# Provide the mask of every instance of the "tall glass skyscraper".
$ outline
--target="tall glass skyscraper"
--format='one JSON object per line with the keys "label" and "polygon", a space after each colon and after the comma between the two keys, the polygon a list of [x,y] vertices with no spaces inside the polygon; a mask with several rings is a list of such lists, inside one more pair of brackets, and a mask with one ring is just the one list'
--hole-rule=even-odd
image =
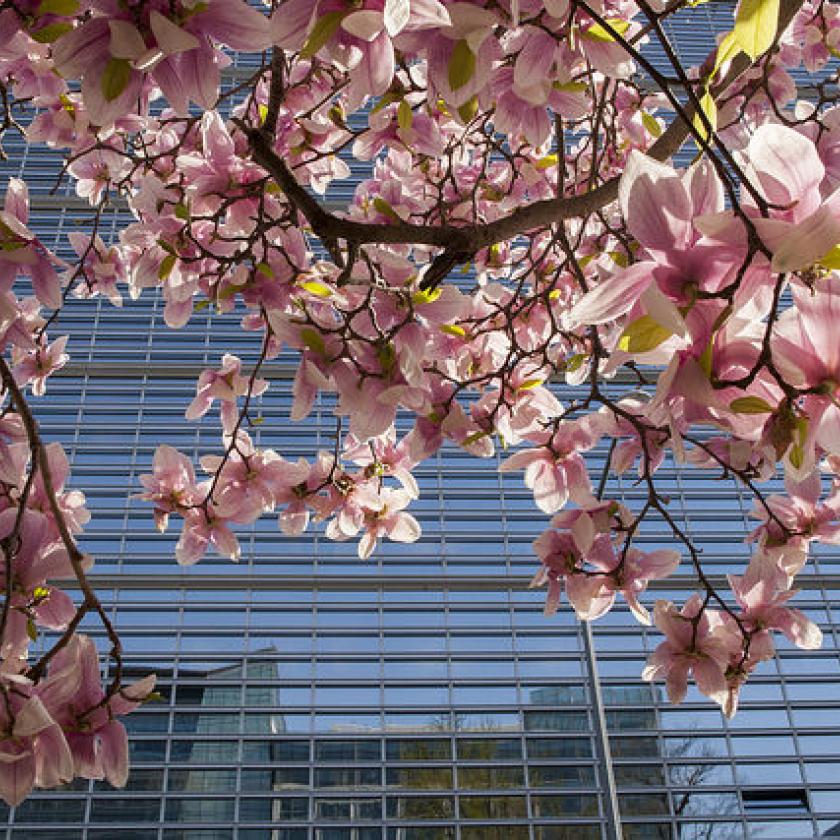
{"label": "tall glass skyscraper", "polygon": [[[693,689],[678,709],[638,677],[659,633],[639,628],[627,609],[617,608],[586,631],[566,608],[550,619],[542,615],[543,592],[527,589],[536,564],[529,542],[547,525],[519,475],[498,475],[498,460],[479,461],[452,447],[417,471],[422,496],[412,509],[423,525],[423,538],[412,546],[384,542],[369,561],[359,562],[354,543],[330,543],[315,528],[297,539],[282,537],[272,516],[241,532],[244,556],[238,565],[210,556],[194,568],[180,569],[173,560],[176,534],[157,536],[148,506],[131,498],[159,443],[168,442],[194,458],[219,446],[215,421],[183,422],[197,370],[231,351],[252,362],[259,350],[232,318],[202,310],[179,332],[164,327],[161,302],[149,294],[120,310],[103,301],[72,303],[55,333],[69,332],[72,363],[49,381],[49,395],[34,404],[46,437],[63,441],[94,516],[83,543],[97,564],[91,577],[122,633],[128,670],[139,675],[157,672],[163,699],[129,716],[133,770],[126,790],[79,781],[60,791],[37,793],[4,817],[5,840],[585,840],[614,837],[618,820],[627,839],[807,838],[840,834],[840,555],[818,548],[796,603],[821,625],[826,637],[822,651],[798,651],[779,638],[777,658],[761,667],[745,690],[741,711],[730,722]],[[749,553],[741,538],[749,526],[748,501],[731,479],[666,463],[658,475],[676,520],[697,542],[713,577],[740,569]],[[272,386],[258,402],[254,438],[291,459],[332,448],[335,419],[326,400],[303,424],[289,422],[293,359],[281,357],[262,371]],[[87,216],[86,206],[71,196],[50,196],[52,162],[7,142],[10,159],[0,170],[0,188],[8,176],[25,173],[33,191],[33,224],[45,242],[66,245],[66,233]],[[692,585],[689,568],[651,591],[652,597],[671,598]],[[610,479],[606,491],[632,504],[642,496],[631,480]],[[670,545],[666,529],[652,522],[641,538],[649,548]],[[589,452],[592,475],[600,473],[606,451]],[[126,215],[116,209],[111,234]]]}

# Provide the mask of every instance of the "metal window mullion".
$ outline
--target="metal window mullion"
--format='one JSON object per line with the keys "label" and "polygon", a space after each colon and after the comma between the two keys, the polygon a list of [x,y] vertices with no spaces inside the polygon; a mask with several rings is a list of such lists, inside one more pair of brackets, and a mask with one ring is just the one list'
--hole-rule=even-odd
{"label": "metal window mullion", "polygon": [[591,692],[591,703],[593,714],[595,739],[601,773],[601,789],[605,806],[606,828],[608,840],[622,840],[623,835],[621,830],[620,813],[616,785],[614,776],[602,693],[598,671],[594,640],[590,621],[583,621],[583,636],[587,671]]}

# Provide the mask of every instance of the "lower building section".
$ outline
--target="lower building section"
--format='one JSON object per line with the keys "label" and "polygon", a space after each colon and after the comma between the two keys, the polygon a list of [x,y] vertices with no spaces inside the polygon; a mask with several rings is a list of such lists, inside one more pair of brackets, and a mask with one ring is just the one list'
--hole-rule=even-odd
{"label": "lower building section", "polygon": [[[628,613],[617,611],[593,627],[604,716],[599,715],[581,627],[568,615],[544,618],[539,594],[518,588],[450,588],[433,578],[396,589],[357,582],[343,590],[298,582],[297,589],[236,588],[236,581],[198,580],[180,589],[151,579],[114,590],[112,608],[124,632],[130,672],[157,672],[163,699],[129,716],[133,770],[126,790],[81,781],[60,792],[36,794],[8,816],[8,840],[527,840],[609,838],[609,781],[598,728],[603,716],[624,837],[692,840],[813,837],[831,832],[840,820],[840,699],[837,694],[838,656],[832,641],[819,653],[783,649],[746,690],[742,711],[729,723],[697,693],[680,708],[670,707],[661,690],[638,680],[643,660],[658,641],[655,633],[640,631]],[[822,591],[804,595],[805,608],[830,616]]]}

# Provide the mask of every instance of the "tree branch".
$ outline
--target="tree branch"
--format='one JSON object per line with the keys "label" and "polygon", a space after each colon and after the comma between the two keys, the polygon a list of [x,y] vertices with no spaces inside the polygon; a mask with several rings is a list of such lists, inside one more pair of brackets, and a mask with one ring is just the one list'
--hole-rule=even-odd
{"label": "tree branch", "polygon": [[[619,175],[583,195],[547,199],[532,203],[490,223],[459,226],[447,225],[421,225],[404,222],[388,225],[365,223],[339,217],[329,212],[297,181],[285,162],[273,149],[274,134],[266,129],[250,127],[241,120],[235,120],[249,139],[254,160],[269,172],[295,207],[306,219],[314,232],[324,243],[340,267],[344,260],[338,247],[339,239],[357,246],[365,244],[406,244],[436,246],[446,249],[432,263],[422,283],[423,288],[434,288],[455,265],[468,259],[479,250],[537,228],[545,227],[567,220],[585,217],[614,201],[618,196]],[[647,155],[658,161],[665,161],[677,153],[691,134],[695,107],[689,103],[647,151]],[[710,91],[716,99],[753,65],[746,53],[740,53],[733,59],[727,76]],[[801,7],[804,0],[782,0],[779,14],[778,35],[785,30]]]}

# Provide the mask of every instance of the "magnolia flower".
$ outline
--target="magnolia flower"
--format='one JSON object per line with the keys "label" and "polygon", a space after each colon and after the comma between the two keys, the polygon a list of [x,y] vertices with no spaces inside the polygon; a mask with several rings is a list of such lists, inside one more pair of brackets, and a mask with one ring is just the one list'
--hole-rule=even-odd
{"label": "magnolia flower", "polygon": [[10,178],[5,198],[4,210],[0,212],[0,291],[9,292],[18,274],[29,275],[36,296],[43,305],[56,310],[62,304],[61,287],[56,271],[56,265],[63,265],[26,227],[29,217],[29,197],[27,185],[18,178]]}
{"label": "magnolia flower", "polygon": [[722,706],[728,701],[729,691],[726,675],[732,649],[740,649],[740,638],[736,637],[717,611],[705,608],[699,595],[693,594],[681,611],[672,603],[661,600],[657,601],[654,610],[654,623],[667,637],[649,658],[642,675],[643,680],[665,679],[669,700],[677,705],[685,698],[689,674],[693,675],[700,691]]}

